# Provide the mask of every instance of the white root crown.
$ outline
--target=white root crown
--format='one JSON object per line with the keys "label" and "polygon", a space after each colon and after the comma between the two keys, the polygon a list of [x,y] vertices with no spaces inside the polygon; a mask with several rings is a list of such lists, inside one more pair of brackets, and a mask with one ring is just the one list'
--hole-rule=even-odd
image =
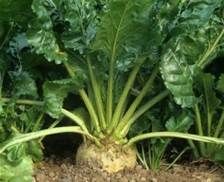
{"label": "white root crown", "polygon": [[121,170],[127,168],[131,168],[135,167],[137,159],[136,154],[136,148],[132,146],[124,149],[121,145],[119,145],[112,143],[108,143],[104,145],[101,147],[96,146],[94,143],[86,142],[81,145],[78,150],[76,156],[76,161],[79,162],[87,162],[91,165],[95,166],[98,165],[104,170],[110,173],[113,173]]}

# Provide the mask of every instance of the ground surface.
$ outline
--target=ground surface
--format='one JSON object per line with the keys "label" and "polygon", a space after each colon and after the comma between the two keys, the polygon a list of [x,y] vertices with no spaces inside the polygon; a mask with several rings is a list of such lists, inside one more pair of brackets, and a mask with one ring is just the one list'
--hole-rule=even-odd
{"label": "ground surface", "polygon": [[88,164],[74,164],[71,158],[59,158],[52,155],[43,162],[36,165],[34,180],[36,182],[224,182],[224,169],[216,166],[203,163],[196,163],[189,165],[182,166],[178,165],[173,166],[173,168],[167,171],[163,169],[158,172],[147,171],[140,166],[136,166],[136,168],[131,170],[125,170],[112,175],[110,175],[102,170],[96,166],[95,168],[91,168]]}

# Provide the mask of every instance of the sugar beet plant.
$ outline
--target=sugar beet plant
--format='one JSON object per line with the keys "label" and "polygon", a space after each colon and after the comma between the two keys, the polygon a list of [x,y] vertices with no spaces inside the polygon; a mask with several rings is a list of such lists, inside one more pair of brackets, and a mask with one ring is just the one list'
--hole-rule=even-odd
{"label": "sugar beet plant", "polygon": [[[195,2],[185,1],[127,0],[96,1],[54,0],[32,0],[30,16],[26,21],[26,26],[21,27],[25,40],[30,59],[35,58],[35,62],[28,62],[23,56],[19,59],[22,71],[26,71],[32,75],[34,80],[38,81],[36,65],[45,65],[48,69],[46,70],[48,77],[40,74],[43,84],[37,100],[24,97],[18,97],[14,100],[14,104],[38,106],[45,113],[56,119],[65,116],[73,121],[77,126],[69,126],[50,128],[23,134],[19,134],[1,144],[0,153],[4,153],[10,147],[48,135],[70,132],[79,133],[84,136],[84,141],[77,153],[76,160],[90,160],[98,161],[106,171],[113,172],[128,167],[133,167],[136,163],[136,154],[135,143],[143,139],[159,137],[174,137],[220,144],[224,144],[224,140],[215,138],[178,132],[183,130],[176,130],[146,133],[127,138],[130,128],[148,111],[169,96],[173,95],[176,102],[183,107],[192,107],[197,101],[193,91],[193,84],[198,71],[201,70],[223,51],[222,41],[224,32],[223,27],[223,4],[222,0],[213,2],[208,0]],[[79,95],[83,102],[82,112],[66,109],[63,103],[69,92]],[[12,100],[2,96],[1,103],[6,103]],[[55,69],[51,70],[52,63],[60,67],[59,72]],[[138,84],[140,75],[144,75],[143,84]],[[160,72],[164,80],[160,79]],[[178,121],[171,124],[178,125]],[[20,19],[13,22],[20,22]]]}

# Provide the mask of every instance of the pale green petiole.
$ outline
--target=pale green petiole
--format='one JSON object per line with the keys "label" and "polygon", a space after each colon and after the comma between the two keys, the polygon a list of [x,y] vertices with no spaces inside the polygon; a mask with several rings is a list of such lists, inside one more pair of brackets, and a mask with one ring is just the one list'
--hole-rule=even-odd
{"label": "pale green petiole", "polygon": [[219,120],[218,123],[218,124],[215,131],[214,137],[219,137],[221,131],[224,123],[224,110],[223,110]]}
{"label": "pale green petiole", "polygon": [[167,90],[166,90],[162,92],[156,96],[152,99],[147,102],[136,111],[130,119],[126,121],[127,122],[123,124],[124,127],[120,129],[122,130],[117,131],[118,135],[118,137],[122,138],[126,136],[132,124],[143,114],[153,106],[169,95],[169,91]]}
{"label": "pale green petiole", "polygon": [[84,121],[79,117],[71,112],[67,110],[62,108],[62,110],[61,110],[63,114],[69,118],[81,127],[81,129],[87,133],[89,133],[88,129],[86,128],[85,121]]}
{"label": "pale green petiole", "polygon": [[[101,134],[101,129],[99,124],[99,120],[93,106],[93,104],[90,100],[84,89],[80,89],[79,91],[79,95],[80,95],[89,113],[97,134]],[[70,68],[68,63],[66,62],[64,62],[64,65],[67,71],[71,78],[72,76],[72,79],[75,75],[75,73]]]}
{"label": "pale green petiole", "polygon": [[150,88],[151,87],[154,80],[157,74],[158,70],[157,66],[153,71],[150,77],[142,89],[139,94],[135,99],[125,114],[122,118],[115,132],[116,133],[117,133],[121,130],[122,130],[123,126],[124,128],[125,126],[131,118],[139,105],[144,97],[147,93],[148,91],[149,93]]}
{"label": "pale green petiole", "polygon": [[102,128],[105,129],[106,127],[105,113],[103,108],[104,106],[102,99],[102,95],[101,94],[99,85],[97,81],[96,80],[95,73],[94,75],[93,71],[89,58],[87,58],[87,63],[89,71],[89,74],[91,82],[92,87],[94,94],[96,104],[97,108],[97,112],[100,122]]}
{"label": "pale green petiole", "polygon": [[46,129],[39,131],[23,134],[19,134],[19,135],[14,137],[10,140],[5,143],[5,144],[3,143],[0,147],[0,154],[6,150],[8,148],[14,145],[18,144],[32,140],[42,137],[46,136],[51,135],[62,133],[78,133],[86,136],[91,140],[92,140],[98,145],[100,145],[99,141],[94,137],[88,133],[87,133],[80,128],[81,127],[75,126],[69,126],[67,127],[58,127],[54,128]]}
{"label": "pale green petiole", "polygon": [[91,119],[92,122],[95,128],[97,134],[101,134],[101,129],[99,124],[99,120],[94,108],[92,103],[86,93],[84,89],[80,89],[82,90],[79,90],[79,93],[83,101],[84,102],[87,109],[90,115]]}
{"label": "pale green petiole", "polygon": [[133,145],[135,143],[145,139],[156,138],[179,138],[184,139],[193,140],[201,142],[211,143],[220,144],[224,145],[224,139],[217,138],[211,137],[201,136],[193,134],[190,134],[178,132],[151,132],[153,133],[148,133],[139,135],[130,139],[129,140],[124,146],[125,147],[127,147]]}
{"label": "pale green petiole", "polygon": [[116,107],[112,118],[112,122],[110,124],[108,129],[108,133],[111,133],[114,128],[116,128],[117,125],[120,119],[122,113],[122,109],[124,106],[128,96],[129,92],[132,87],[135,80],[137,74],[139,70],[141,65],[144,61],[144,58],[141,58],[138,63],[137,63],[135,67],[130,74],[126,84],[125,85],[124,89],[119,99],[119,101]]}

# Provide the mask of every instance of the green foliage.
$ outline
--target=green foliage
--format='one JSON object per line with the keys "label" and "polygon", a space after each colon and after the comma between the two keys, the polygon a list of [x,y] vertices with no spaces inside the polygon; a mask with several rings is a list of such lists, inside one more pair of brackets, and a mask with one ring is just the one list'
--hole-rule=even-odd
{"label": "green foliage", "polygon": [[28,182],[32,181],[32,175],[31,175],[33,172],[33,163],[30,157],[25,156],[21,161],[19,164],[16,164],[7,160],[5,156],[1,155],[0,156],[0,161],[1,165],[0,170],[0,181],[9,182],[20,182],[18,181]]}
{"label": "green foliage", "polygon": [[[33,161],[39,161],[43,159],[43,154],[40,142],[36,140],[34,140],[26,143],[22,143],[6,149],[7,150],[0,154],[0,164],[1,162],[0,171],[0,181],[10,181],[8,182],[22,180],[27,182],[32,180],[33,168]],[[12,103],[8,105],[4,105],[0,117],[0,133],[1,131],[0,140],[0,148],[5,144],[13,140],[17,136],[31,131],[40,130],[44,122],[38,120],[38,110],[34,108],[26,109],[22,107],[15,108]]]}
{"label": "green foliage", "polygon": [[161,66],[161,70],[162,76],[165,81],[165,83],[167,87],[173,94],[176,102],[184,107],[191,107],[196,101],[196,99],[193,92],[193,76],[195,71],[195,67],[187,64],[185,59],[180,54],[179,55],[177,50],[175,50],[175,54],[171,49],[168,53],[163,56],[163,60]]}
{"label": "green foliage", "polygon": [[177,103],[183,107],[193,107],[196,99],[193,90],[193,81],[197,74],[198,67],[202,69],[214,59],[218,55],[223,51],[223,46],[221,46],[221,42],[223,39],[224,30],[223,29],[223,3],[220,1],[200,1],[196,2],[181,2],[177,5],[174,18],[170,25],[167,18],[162,17],[163,22],[168,22],[167,25],[169,33],[168,42],[164,49],[161,66],[161,72],[166,85],[173,95]]}
{"label": "green foliage", "polygon": [[95,42],[94,43],[93,48],[97,50],[102,50],[108,57],[108,59],[113,59],[113,61],[118,60],[122,55],[122,57],[130,51],[136,56],[139,56],[145,48],[141,46],[143,45],[145,40],[144,41],[143,37],[147,39],[148,38],[143,36],[145,36],[145,28],[146,28],[144,20],[148,20],[146,16],[151,3],[147,0],[139,1],[123,0],[115,1],[110,3],[110,10],[103,15],[102,19],[102,23],[99,25],[97,33]]}
{"label": "green foliage", "polygon": [[[2,63],[0,69],[0,98],[0,142],[0,148],[17,136],[28,132],[40,130],[43,125],[43,118],[39,118],[42,112],[41,109],[34,106],[24,106],[16,104],[17,99],[22,98],[38,99],[39,97],[37,90],[37,86],[33,76],[30,72],[24,71],[21,66],[16,62],[22,58],[20,54],[23,48],[27,47],[26,38],[25,40],[24,34],[19,34],[14,37],[4,49],[6,49],[11,59],[9,59],[8,55],[2,53]],[[31,181],[33,172],[33,161],[39,161],[43,159],[43,154],[40,142],[36,140],[35,140],[24,143],[19,144],[7,149],[7,150],[0,154],[0,181],[16,181],[20,180],[27,181]],[[2,96],[5,99],[1,100]]]}
{"label": "green foliage", "polygon": [[185,112],[182,113],[176,117],[172,116],[166,123],[165,125],[167,130],[169,131],[173,131],[186,132],[189,130],[193,123],[192,118],[189,113]]}
{"label": "green foliage", "polygon": [[[212,74],[208,73],[200,73],[200,74],[197,78],[197,85],[196,89],[200,97],[200,101],[196,106],[194,110],[195,112],[195,122],[196,132],[201,135],[211,136],[223,138],[224,115],[223,104],[222,100],[218,94],[217,95],[217,90],[214,88],[219,88],[222,81],[222,77],[221,75],[217,82],[215,78]],[[199,155],[194,157],[202,157],[217,161],[223,161],[223,150],[224,150],[223,146],[211,144],[204,144],[200,143],[197,148]],[[223,94],[222,90],[218,89]]]}
{"label": "green foliage", "polygon": [[[164,139],[158,138],[160,139],[153,139],[141,142],[138,146],[140,147],[140,148],[138,156],[140,160],[140,161],[146,168],[154,170],[158,170],[160,167],[166,151],[168,146],[171,142],[173,140],[169,139]],[[189,130],[193,123],[193,119],[188,112],[184,112],[180,113],[175,115],[176,116],[172,116],[166,121],[165,122],[165,128],[163,123],[159,120],[155,118],[153,118],[154,122],[152,121],[151,120],[152,126],[151,125],[152,129],[150,132],[156,132],[165,130],[175,132],[181,132],[185,133]]]}
{"label": "green foliage", "polygon": [[17,22],[26,24],[28,19],[31,18],[33,14],[31,12],[31,8],[30,6],[32,2],[32,0],[25,0],[21,2],[20,1],[8,0],[1,0],[0,3],[0,10],[1,14],[0,18],[0,22],[3,21],[10,21],[14,22],[15,21]]}
{"label": "green foliage", "polygon": [[53,29],[53,24],[51,20],[49,12],[47,11],[47,7],[48,5],[46,1],[42,0],[41,1],[37,0],[33,0],[32,7],[33,12],[37,15],[35,16],[37,16],[35,20],[33,20],[31,28],[28,33],[28,40],[29,44],[33,46],[34,49],[37,54],[43,54],[48,61],[54,61],[58,64],[67,60],[67,54],[61,51],[54,34]]}
{"label": "green foliage", "polygon": [[[13,103],[13,99],[10,104],[4,104],[2,107],[3,109],[0,115],[1,131],[2,131],[0,140],[2,144],[6,143],[12,139],[16,136],[21,134],[33,131],[37,131],[41,129],[43,125],[43,119],[41,115],[40,109],[39,109],[35,107],[28,108],[21,106],[17,106]],[[16,158],[21,158],[23,155],[28,154],[34,159],[32,160],[40,160],[42,157],[42,151],[40,147],[40,143],[37,141],[30,141],[30,142],[16,146],[8,151],[6,155],[11,155]],[[18,153],[14,156],[15,151],[19,151],[19,153]],[[19,156],[16,155],[18,154]]]}
{"label": "green foliage", "polygon": [[63,80],[46,81],[43,86],[44,96],[44,109],[50,116],[54,118],[58,118],[61,114],[61,110],[63,105],[64,98],[68,95],[69,91],[70,93],[76,91],[74,90],[78,90],[83,87],[82,81],[83,83],[83,78],[76,77],[76,79],[74,78],[63,79]]}
{"label": "green foliage", "polygon": [[87,1],[68,0],[63,2],[58,5],[58,9],[59,9],[64,22],[68,23],[69,24],[67,30],[62,33],[62,41],[64,44],[65,48],[72,49],[73,51],[77,51],[81,54],[85,54],[92,41],[95,37],[97,24],[98,24],[98,18],[100,10],[98,12],[97,8],[96,10],[97,2],[92,0],[88,1]]}
{"label": "green foliage", "polygon": [[10,72],[10,76],[12,80],[13,87],[13,91],[12,92],[13,96],[18,98],[26,96],[26,98],[30,97],[35,99],[36,98],[38,97],[36,84],[33,78],[27,72],[13,71],[15,72]]}

